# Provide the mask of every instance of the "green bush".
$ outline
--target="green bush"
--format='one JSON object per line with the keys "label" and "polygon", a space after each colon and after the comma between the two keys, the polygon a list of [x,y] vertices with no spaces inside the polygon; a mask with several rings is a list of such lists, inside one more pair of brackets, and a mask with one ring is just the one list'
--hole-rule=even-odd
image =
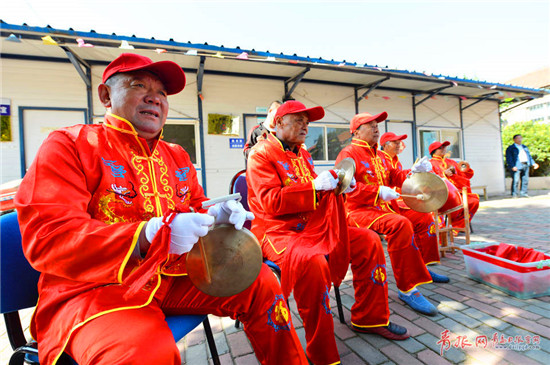
{"label": "green bush", "polygon": [[503,153],[505,158],[506,148],[513,143],[513,136],[517,134],[521,134],[523,138],[523,144],[528,147],[535,162],[541,166],[536,170],[531,169],[531,176],[546,176],[550,175],[550,124],[546,124],[539,122],[528,121],[528,122],[515,123],[507,126],[502,129],[502,133]]}

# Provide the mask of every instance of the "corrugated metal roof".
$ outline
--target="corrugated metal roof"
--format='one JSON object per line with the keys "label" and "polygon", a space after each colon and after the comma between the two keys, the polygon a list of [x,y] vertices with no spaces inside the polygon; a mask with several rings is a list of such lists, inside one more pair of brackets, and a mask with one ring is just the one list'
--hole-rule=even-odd
{"label": "corrugated metal roof", "polygon": [[[49,35],[61,45],[68,47],[83,59],[89,61],[108,62],[124,51],[118,48],[124,40],[134,47],[137,54],[148,51],[147,55],[155,60],[170,59],[176,62],[189,72],[197,69],[200,55],[208,57],[206,70],[247,75],[256,75],[284,79],[288,79],[305,70],[309,70],[302,81],[332,82],[357,87],[367,87],[387,77],[378,87],[382,89],[405,91],[418,94],[422,93],[427,94],[443,87],[441,94],[471,98],[489,98],[500,101],[525,100],[545,95],[548,92],[544,90],[490,82],[464,79],[441,75],[430,75],[414,71],[391,69],[352,62],[338,61],[266,52],[245,49],[211,45],[204,43],[178,42],[174,40],[159,40],[128,36],[101,34],[91,30],[89,32],[57,29],[50,27],[39,27],[9,24],[0,20],[1,36],[8,37],[11,33],[22,38],[22,43],[3,42],[2,58],[14,55],[24,55],[40,57],[66,58],[65,52],[59,47],[36,47],[42,43],[41,37]],[[85,42],[93,44],[94,48],[78,47],[75,41],[81,37]],[[166,50],[161,54],[150,54],[157,49]],[[240,59],[244,56],[246,52],[246,59]]]}

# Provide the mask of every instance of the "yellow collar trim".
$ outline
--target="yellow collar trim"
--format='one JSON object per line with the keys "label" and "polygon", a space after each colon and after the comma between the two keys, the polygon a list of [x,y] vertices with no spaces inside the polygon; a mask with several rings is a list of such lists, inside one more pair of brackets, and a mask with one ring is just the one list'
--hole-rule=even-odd
{"label": "yellow collar trim", "polygon": [[366,141],[360,139],[354,138],[352,138],[352,144],[355,145],[362,147],[369,148],[378,149],[378,144],[377,142],[374,146],[370,146]]}

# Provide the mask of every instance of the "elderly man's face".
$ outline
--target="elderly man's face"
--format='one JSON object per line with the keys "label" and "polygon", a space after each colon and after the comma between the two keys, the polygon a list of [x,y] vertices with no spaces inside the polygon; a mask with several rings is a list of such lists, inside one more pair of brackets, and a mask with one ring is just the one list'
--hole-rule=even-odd
{"label": "elderly man's face", "polygon": [[384,144],[383,149],[383,150],[391,156],[393,157],[397,155],[399,152],[401,144],[402,141],[398,140],[396,141],[389,141]]}
{"label": "elderly man's face", "polygon": [[308,132],[308,128],[309,120],[308,115],[305,111],[300,113],[292,114],[288,114],[282,117],[277,117],[275,121],[276,123],[276,134],[278,138],[292,147],[300,145],[304,143]]}
{"label": "elderly man's face", "polygon": [[362,140],[366,142],[371,146],[377,143],[379,139],[379,133],[378,122],[375,120],[361,125],[355,132],[355,138]]}
{"label": "elderly man's face", "polygon": [[168,110],[167,92],[163,84],[158,77],[151,73],[146,71],[137,71],[115,75],[116,78],[111,82],[107,81],[107,89],[100,87],[100,98],[106,107],[110,107],[112,113],[125,119],[132,123],[139,136],[149,140],[157,137],[160,133],[166,121]]}
{"label": "elderly man's face", "polygon": [[434,153],[435,156],[444,157],[447,152],[447,146],[442,146],[441,148],[437,149]]}

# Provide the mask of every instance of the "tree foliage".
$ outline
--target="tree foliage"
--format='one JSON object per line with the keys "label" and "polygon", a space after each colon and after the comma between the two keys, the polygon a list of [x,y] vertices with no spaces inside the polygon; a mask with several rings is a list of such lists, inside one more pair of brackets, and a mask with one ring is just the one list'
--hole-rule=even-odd
{"label": "tree foliage", "polygon": [[539,164],[541,168],[532,171],[532,176],[546,176],[550,175],[550,124],[546,124],[539,122],[527,121],[529,122],[514,123],[503,128],[502,133],[503,152],[505,157],[506,148],[513,143],[513,136],[517,134],[521,134],[523,138],[523,143],[528,147],[535,162]]}

